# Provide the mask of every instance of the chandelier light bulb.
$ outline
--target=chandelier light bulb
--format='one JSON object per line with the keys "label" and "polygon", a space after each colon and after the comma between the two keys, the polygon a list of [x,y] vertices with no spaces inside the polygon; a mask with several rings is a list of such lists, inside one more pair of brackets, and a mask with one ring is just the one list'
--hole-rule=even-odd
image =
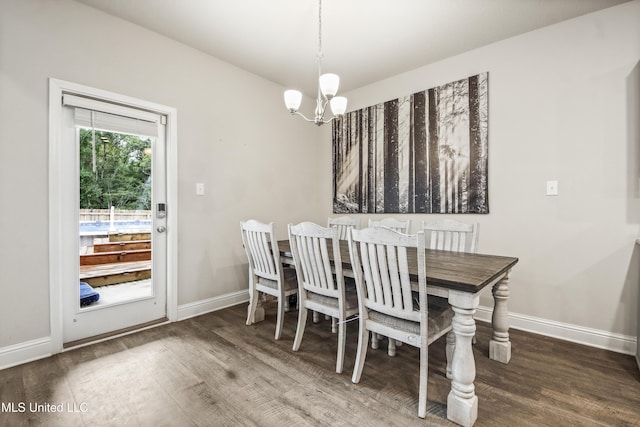
{"label": "chandelier light bulb", "polygon": [[291,113],[295,113],[299,108],[301,104],[302,98],[302,92],[295,90],[286,90],[284,93],[284,101],[287,108]]}
{"label": "chandelier light bulb", "polygon": [[319,83],[320,89],[323,95],[328,99],[330,99],[337,94],[339,87],[340,79],[338,75],[331,73],[327,73],[319,76]]}
{"label": "chandelier light bulb", "polygon": [[341,116],[346,112],[347,104],[347,98],[342,96],[336,96],[338,97],[333,97],[330,102],[330,105],[332,113],[336,116]]}

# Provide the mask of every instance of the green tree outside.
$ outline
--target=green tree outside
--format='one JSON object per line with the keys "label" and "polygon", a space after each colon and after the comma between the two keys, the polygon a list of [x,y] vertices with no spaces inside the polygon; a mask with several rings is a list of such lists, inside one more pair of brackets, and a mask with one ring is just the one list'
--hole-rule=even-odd
{"label": "green tree outside", "polygon": [[80,209],[108,209],[113,205],[116,209],[131,210],[151,210],[151,139],[116,133],[100,131],[95,131],[95,171],[94,169],[93,138],[91,129],[80,129]]}

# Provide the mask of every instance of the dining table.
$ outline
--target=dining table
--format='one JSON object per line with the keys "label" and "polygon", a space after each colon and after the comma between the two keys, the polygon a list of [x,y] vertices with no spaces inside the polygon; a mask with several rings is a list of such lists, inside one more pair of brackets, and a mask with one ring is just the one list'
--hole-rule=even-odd
{"label": "dining table", "polygon": [[[447,299],[454,312],[452,323],[452,329],[455,336],[455,346],[451,362],[451,388],[447,400],[447,419],[464,426],[472,426],[477,419],[478,403],[474,383],[476,372],[472,343],[476,329],[476,325],[474,315],[479,304],[480,291],[491,286],[494,302],[492,317],[492,335],[489,345],[489,358],[505,364],[511,360],[511,343],[509,339],[509,328],[507,304],[509,296],[509,279],[511,270],[519,259],[515,257],[430,249],[426,249],[427,281],[427,293]],[[354,277],[347,240],[340,240],[340,248],[343,274],[348,277]],[[288,240],[278,240],[280,259],[283,264],[295,267],[292,254]],[[417,281],[417,256],[408,257],[410,275]]]}

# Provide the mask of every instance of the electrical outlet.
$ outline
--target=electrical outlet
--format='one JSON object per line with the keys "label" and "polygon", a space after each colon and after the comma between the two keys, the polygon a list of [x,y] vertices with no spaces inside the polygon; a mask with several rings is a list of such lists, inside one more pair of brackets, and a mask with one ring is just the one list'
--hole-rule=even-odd
{"label": "electrical outlet", "polygon": [[196,183],[196,195],[203,196],[205,193],[205,187],[204,183]]}

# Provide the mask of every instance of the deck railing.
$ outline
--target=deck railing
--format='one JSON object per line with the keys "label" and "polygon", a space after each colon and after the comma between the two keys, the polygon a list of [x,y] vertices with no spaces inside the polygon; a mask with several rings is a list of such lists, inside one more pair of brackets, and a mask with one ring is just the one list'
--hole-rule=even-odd
{"label": "deck railing", "polygon": [[[152,220],[152,210],[114,210],[114,220],[118,221],[131,220]],[[79,209],[79,221],[110,221],[110,209]]]}

